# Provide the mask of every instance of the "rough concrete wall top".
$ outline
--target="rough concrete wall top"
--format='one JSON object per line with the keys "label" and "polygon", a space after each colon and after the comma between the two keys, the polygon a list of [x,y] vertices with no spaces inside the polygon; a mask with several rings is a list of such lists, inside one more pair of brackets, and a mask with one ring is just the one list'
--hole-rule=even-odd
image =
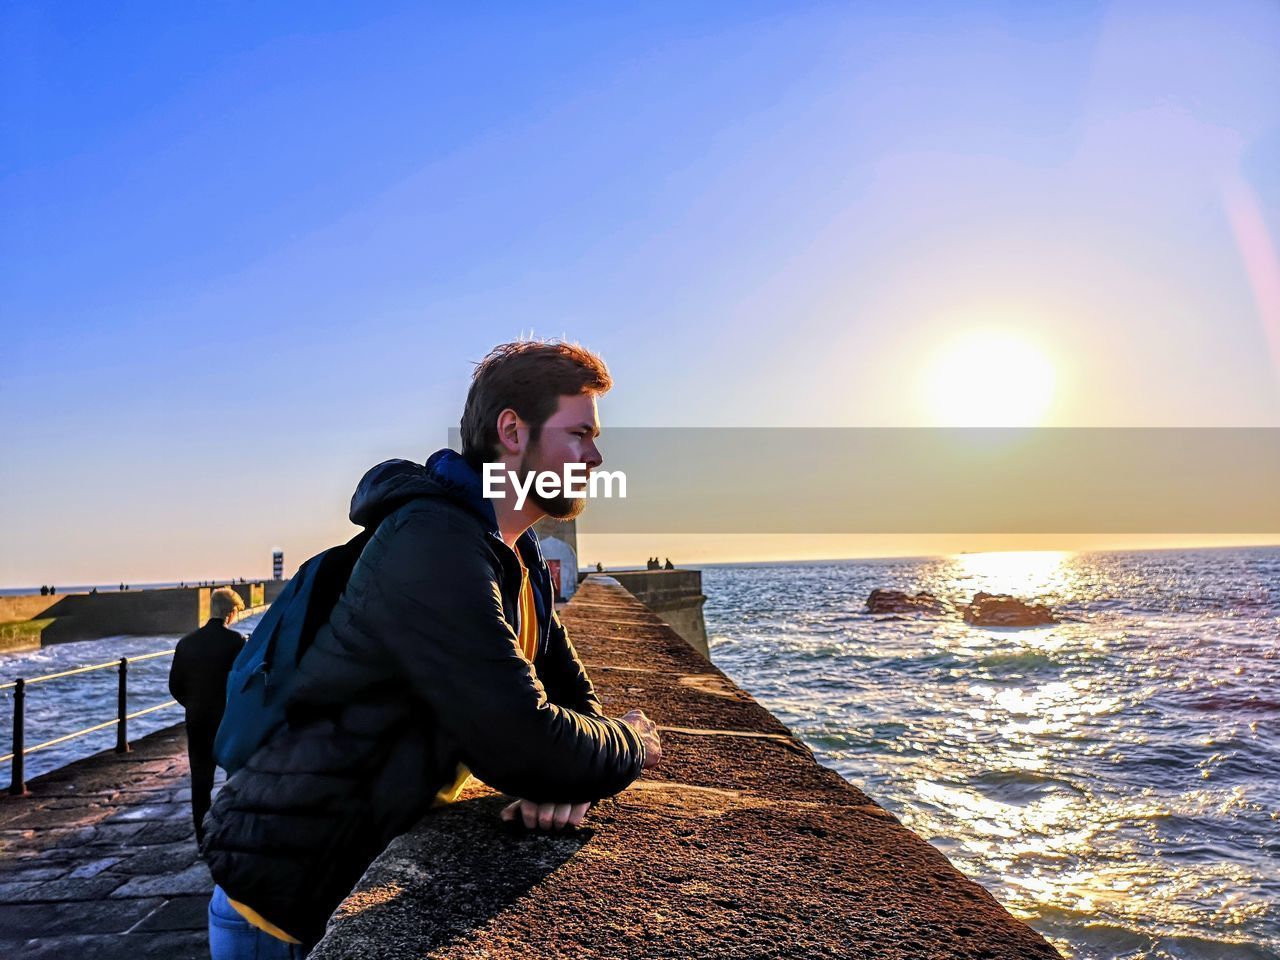
{"label": "rough concrete wall top", "polygon": [[474,780],[456,804],[434,811],[387,848],[331,920],[328,933],[311,955],[316,960],[446,957],[681,958],[691,957],[1004,958],[1011,960],[1057,956],[1045,941],[952,867],[945,857],[815,758],[786,728],[620,586],[588,578],[562,616],[611,716],[639,706],[662,726],[664,761],[619,795],[597,804],[581,828],[554,835],[502,824],[497,814],[507,799]]}

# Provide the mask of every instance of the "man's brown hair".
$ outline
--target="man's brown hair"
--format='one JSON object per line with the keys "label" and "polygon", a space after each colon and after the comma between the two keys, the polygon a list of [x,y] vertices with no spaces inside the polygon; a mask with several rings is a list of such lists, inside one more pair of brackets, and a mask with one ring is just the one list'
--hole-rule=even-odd
{"label": "man's brown hair", "polygon": [[530,443],[537,443],[543,425],[556,410],[561,396],[606,392],[613,386],[606,364],[600,357],[578,344],[556,340],[534,340],[530,339],[500,344],[492,349],[476,366],[461,420],[462,455],[476,469],[493,458],[498,442],[496,420],[501,411],[510,407],[530,426]]}

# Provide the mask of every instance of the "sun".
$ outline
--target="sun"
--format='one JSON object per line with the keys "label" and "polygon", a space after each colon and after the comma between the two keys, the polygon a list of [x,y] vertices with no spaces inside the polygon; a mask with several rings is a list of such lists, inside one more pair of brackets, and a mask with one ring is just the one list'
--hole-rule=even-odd
{"label": "sun", "polygon": [[921,386],[927,415],[935,425],[950,427],[1024,427],[1037,425],[1042,421],[1053,399],[1055,383],[1055,368],[1042,349],[1014,333],[975,331],[961,337],[941,349],[921,372]]}

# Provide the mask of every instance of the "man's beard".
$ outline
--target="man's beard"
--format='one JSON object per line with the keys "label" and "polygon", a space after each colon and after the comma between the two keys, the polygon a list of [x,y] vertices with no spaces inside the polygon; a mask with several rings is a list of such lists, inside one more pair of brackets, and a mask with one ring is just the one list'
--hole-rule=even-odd
{"label": "man's beard", "polygon": [[[563,485],[560,493],[551,497],[543,497],[536,491],[536,483],[530,484],[527,499],[535,504],[550,517],[559,520],[572,520],[582,513],[586,505],[586,497],[568,497],[563,492]],[[543,469],[533,464],[534,456],[538,451],[535,445],[522,456],[518,471],[521,485],[525,484],[530,474],[539,472]]]}

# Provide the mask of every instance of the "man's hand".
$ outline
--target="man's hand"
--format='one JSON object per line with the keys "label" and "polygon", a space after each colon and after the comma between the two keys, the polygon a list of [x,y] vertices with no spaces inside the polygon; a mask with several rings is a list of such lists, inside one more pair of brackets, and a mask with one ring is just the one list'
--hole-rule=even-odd
{"label": "man's hand", "polygon": [[662,756],[661,744],[656,723],[649,719],[642,711],[637,709],[629,712],[620,719],[632,726],[640,736],[645,746],[646,754],[644,770],[658,765]]}
{"label": "man's hand", "polygon": [[592,803],[586,802],[577,804],[559,803],[537,803],[520,799],[503,808],[500,813],[501,820],[512,821],[521,816],[527,829],[560,830],[567,826],[579,826]]}
{"label": "man's hand", "polygon": [[[577,804],[561,803],[537,803],[519,798],[501,810],[500,817],[503,821],[512,822],[519,816],[527,829],[561,830],[568,826],[578,827],[593,803],[587,802]],[[625,714],[621,719],[635,729],[644,743],[646,752],[644,768],[655,767],[661,761],[662,753],[657,725],[638,709]]]}

